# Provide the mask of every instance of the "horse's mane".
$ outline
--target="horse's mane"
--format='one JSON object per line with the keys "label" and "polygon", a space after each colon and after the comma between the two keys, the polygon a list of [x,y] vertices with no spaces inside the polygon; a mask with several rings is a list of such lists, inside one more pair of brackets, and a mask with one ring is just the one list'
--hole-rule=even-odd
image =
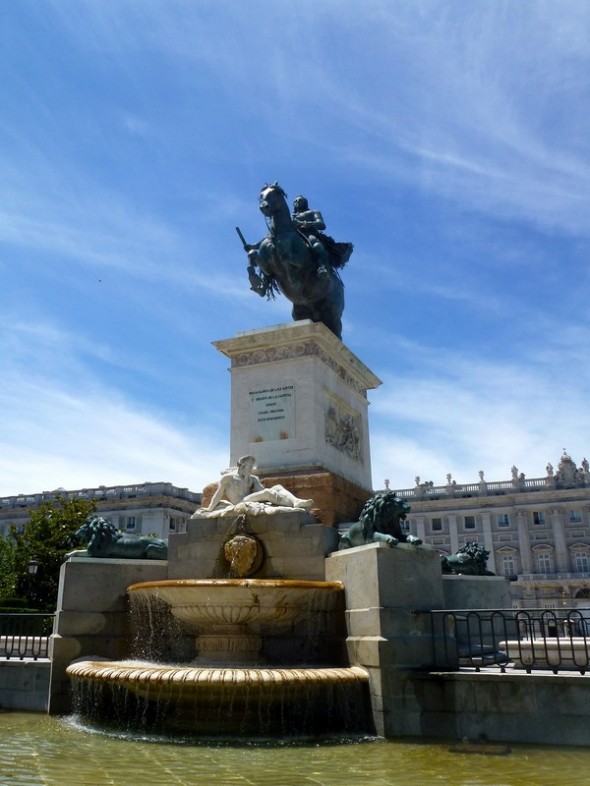
{"label": "horse's mane", "polygon": [[281,186],[276,181],[273,183],[265,183],[263,187],[261,188],[260,193],[267,189],[271,189],[275,190],[279,192],[283,198],[287,199],[287,194]]}

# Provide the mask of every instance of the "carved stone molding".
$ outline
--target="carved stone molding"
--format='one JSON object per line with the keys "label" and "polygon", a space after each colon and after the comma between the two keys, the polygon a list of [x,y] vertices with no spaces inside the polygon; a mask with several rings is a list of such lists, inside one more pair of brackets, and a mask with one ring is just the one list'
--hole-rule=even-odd
{"label": "carved stone molding", "polygon": [[242,367],[251,366],[278,361],[308,357],[316,357],[338,375],[345,384],[366,398],[367,394],[366,388],[347,372],[343,365],[339,363],[319,346],[315,341],[310,340],[297,343],[286,344],[273,347],[266,347],[243,352],[235,355],[231,358],[232,367]]}

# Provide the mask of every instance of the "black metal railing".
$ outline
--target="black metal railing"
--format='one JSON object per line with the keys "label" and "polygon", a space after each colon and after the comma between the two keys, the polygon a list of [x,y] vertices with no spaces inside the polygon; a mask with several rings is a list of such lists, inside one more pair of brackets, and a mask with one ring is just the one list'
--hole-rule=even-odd
{"label": "black metal railing", "polygon": [[54,614],[46,614],[36,613],[26,614],[9,613],[0,615],[0,659],[31,659],[48,658],[48,649],[49,637],[53,630]]}
{"label": "black metal railing", "polygon": [[529,673],[535,670],[548,670],[556,674],[565,671],[574,671],[584,674],[590,670],[590,618],[577,609],[487,609],[483,610],[448,610],[425,612],[430,615],[433,667],[448,669],[474,668],[478,672],[483,667],[498,667],[503,673],[508,668],[522,669]]}

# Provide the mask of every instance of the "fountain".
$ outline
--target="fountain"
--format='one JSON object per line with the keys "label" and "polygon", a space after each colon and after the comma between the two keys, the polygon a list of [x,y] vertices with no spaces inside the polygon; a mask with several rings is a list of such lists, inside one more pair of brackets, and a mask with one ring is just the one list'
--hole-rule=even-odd
{"label": "fountain", "polygon": [[[255,736],[323,734],[337,732],[365,733],[372,730],[367,671],[347,664],[344,645],[344,587],[340,581],[244,577],[238,578],[167,579],[134,583],[127,587],[134,626],[134,661],[87,658],[72,663],[66,670],[75,687],[75,709],[80,715],[134,730],[210,736]],[[207,532],[217,538],[217,550],[232,556],[229,570],[264,571],[265,559],[248,559],[253,542],[263,549],[265,530],[256,519],[270,520],[275,531],[295,526],[325,532],[306,511],[258,502],[239,510],[238,520],[232,505],[211,517],[204,511],[193,517],[187,538],[197,537],[203,550],[207,549]],[[169,574],[186,570],[175,558],[180,550],[172,545]],[[293,540],[283,539],[287,550],[296,551]],[[323,549],[317,556],[323,561]]]}

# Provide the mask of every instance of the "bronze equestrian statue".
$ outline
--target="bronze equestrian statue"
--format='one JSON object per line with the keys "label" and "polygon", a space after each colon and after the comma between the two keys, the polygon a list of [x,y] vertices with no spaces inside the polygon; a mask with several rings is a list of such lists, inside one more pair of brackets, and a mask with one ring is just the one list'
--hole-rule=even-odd
{"label": "bronze equestrian statue", "polygon": [[309,209],[306,197],[297,197],[294,203],[294,214],[290,214],[285,192],[278,183],[263,186],[259,198],[259,207],[266,219],[269,231],[267,235],[256,244],[247,244],[240,230],[236,228],[248,255],[248,273],[251,289],[259,295],[273,298],[280,291],[293,303],[292,314],[294,320],[310,319],[315,322],[322,322],[340,339],[342,331],[341,319],[344,306],[344,287],[338,269],[343,267],[352,253],[353,247],[352,243],[338,243],[323,233],[325,226],[321,212]]}

